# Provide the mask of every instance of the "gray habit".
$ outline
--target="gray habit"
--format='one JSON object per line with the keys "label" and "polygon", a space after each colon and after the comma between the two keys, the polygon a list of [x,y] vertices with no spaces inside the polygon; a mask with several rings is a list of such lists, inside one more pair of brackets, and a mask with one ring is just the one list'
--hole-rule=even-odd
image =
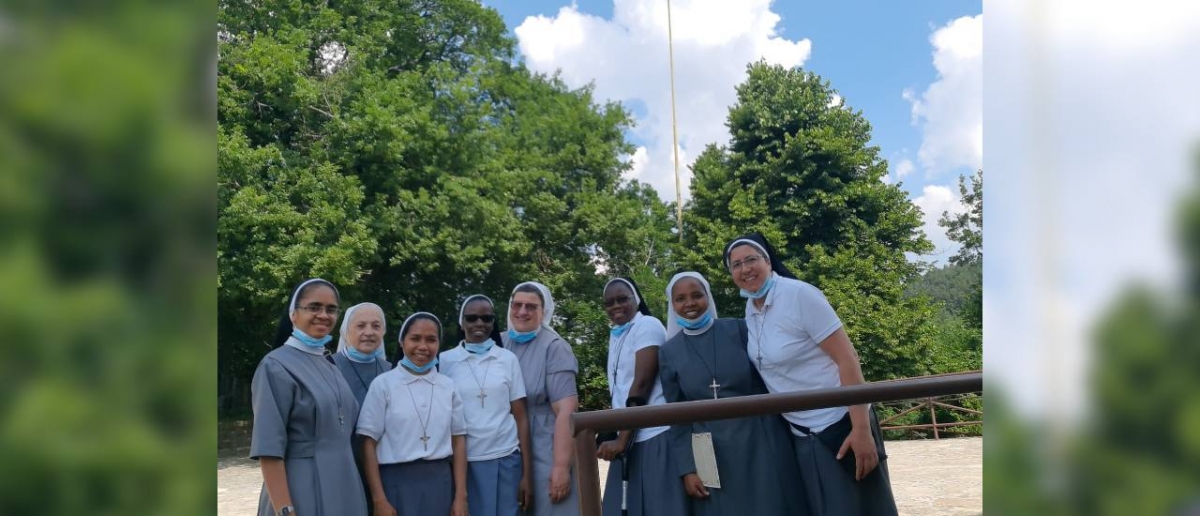
{"label": "gray habit", "polygon": [[[351,435],[356,427],[359,405],[338,369],[323,357],[284,345],[267,354],[259,364],[252,382],[252,402],[254,417],[250,455],[252,459],[271,457],[284,459],[292,504],[299,515],[360,516],[367,513],[366,501],[351,449]],[[273,516],[275,512],[264,483],[257,512],[261,516]]]}
{"label": "gray habit", "polygon": [[[696,471],[691,442],[692,433],[711,432],[722,488],[708,488],[709,496],[705,499],[690,498],[693,515],[805,515],[809,512],[787,425],[780,415],[766,415],[672,426],[670,434],[674,447],[676,481],[682,482],[682,476]],[[692,336],[679,331],[659,349],[659,373],[665,399],[670,402],[713,400],[712,382],[716,379],[719,398],[764,394],[768,391],[744,350],[748,331],[742,319],[718,319],[706,333]]]}
{"label": "gray habit", "polygon": [[532,487],[534,496],[532,510],[525,511],[525,515],[544,516],[579,515],[579,505],[574,466],[570,470],[570,493],[566,499],[554,504],[549,500],[549,484],[553,461],[553,434],[556,417],[551,407],[552,403],[568,396],[577,396],[575,380],[578,369],[577,361],[571,349],[555,331],[543,327],[535,339],[522,345],[511,340],[506,333],[502,334],[503,346],[517,355],[526,387],[526,399],[532,440],[533,472]]}
{"label": "gray habit", "polygon": [[[373,363],[361,363],[351,360],[345,355],[341,353],[334,353],[333,358],[335,364],[345,379],[360,407],[364,400],[370,384],[379,375],[392,369],[392,365],[383,358],[377,358]],[[367,483],[364,470],[363,444],[364,436],[356,433],[352,437],[352,443],[356,467],[359,473],[367,500],[368,513],[373,513],[373,505],[370,490]]]}

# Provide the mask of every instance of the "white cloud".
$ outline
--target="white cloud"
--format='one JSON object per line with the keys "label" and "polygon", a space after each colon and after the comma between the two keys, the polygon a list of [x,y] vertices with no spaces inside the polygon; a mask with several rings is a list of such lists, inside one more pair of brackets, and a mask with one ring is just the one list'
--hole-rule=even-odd
{"label": "white cloud", "polygon": [[906,89],[902,94],[903,98],[912,104],[913,124],[921,127],[923,139],[917,158],[929,175],[963,166],[975,169],[983,166],[983,14],[975,16],[959,18],[934,31],[930,39],[934,48],[933,61],[939,77],[921,94]]}
{"label": "white cloud", "polygon": [[923,256],[936,258],[939,262],[943,262],[955,253],[960,245],[950,240],[946,235],[945,229],[938,225],[938,221],[944,212],[950,212],[952,215],[962,213],[964,209],[955,187],[935,185],[929,185],[924,187],[922,195],[911,201],[923,211],[923,230],[935,248],[933,252]]}
{"label": "white cloud", "polygon": [[913,172],[915,165],[910,159],[904,158],[897,162],[893,172],[896,180],[901,179]]}
{"label": "white cloud", "polygon": [[[561,8],[555,16],[530,16],[514,30],[526,63],[532,70],[549,73],[560,70],[562,79],[573,88],[594,82],[597,98],[645,104],[646,113],[638,118],[633,136],[645,143],[638,162],[629,175],[653,185],[663,200],[675,200],[666,4],[657,0],[615,0],[612,20],[581,13],[574,5]],[[691,176],[689,163],[709,143],[727,143],[726,112],[736,99],[735,86],[744,80],[746,64],[761,59],[788,67],[801,66],[811,53],[810,40],[793,41],[778,36],[781,17],[770,10],[770,0],[727,1],[723,0],[682,0],[671,3],[678,129],[681,152],[679,171],[685,199]]]}

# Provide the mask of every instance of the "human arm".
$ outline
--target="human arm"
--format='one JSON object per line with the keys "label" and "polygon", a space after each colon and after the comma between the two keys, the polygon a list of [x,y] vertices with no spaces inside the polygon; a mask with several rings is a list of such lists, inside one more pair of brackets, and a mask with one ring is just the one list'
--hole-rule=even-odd
{"label": "human arm", "polygon": [[466,452],[465,435],[453,435],[452,440],[453,458],[452,463],[454,487],[454,496],[451,509],[451,516],[467,516],[468,512],[467,485],[467,459]]}
{"label": "human arm", "polygon": [[374,507],[374,514],[378,516],[396,516],[397,512],[387,499],[382,483],[377,453],[378,441],[368,436],[363,436],[364,462],[363,467],[367,482],[367,488],[370,492]]}
{"label": "human arm", "polygon": [[[856,463],[856,480],[860,480],[869,474],[878,464],[878,452],[871,431],[868,404],[849,406],[852,429],[837,454],[839,461],[849,451],[853,451]],[[821,342],[820,346],[831,358],[837,366],[840,381],[842,386],[860,385],[865,383],[858,356],[844,328],[838,328]]]}
{"label": "human arm", "polygon": [[525,398],[510,402],[510,409],[515,419],[522,462],[522,476],[518,486],[518,505],[520,509],[527,510],[531,506],[532,499],[533,461],[531,445],[531,436]]}

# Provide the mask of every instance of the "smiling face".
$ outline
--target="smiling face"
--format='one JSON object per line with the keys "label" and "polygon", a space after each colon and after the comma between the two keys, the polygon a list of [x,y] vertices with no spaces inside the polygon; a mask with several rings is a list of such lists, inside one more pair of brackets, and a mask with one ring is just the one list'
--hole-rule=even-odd
{"label": "smiling face", "polygon": [[513,295],[509,308],[513,329],[520,332],[528,332],[537,329],[542,322],[544,305],[540,297],[534,293],[526,292],[518,292]]}
{"label": "smiling face", "polygon": [[634,292],[623,282],[617,281],[608,285],[604,292],[604,302],[605,310],[611,323],[618,326],[628,323],[634,316],[637,311],[637,305],[634,298]]}
{"label": "smiling face", "polygon": [[402,346],[404,356],[417,366],[423,366],[427,364],[437,355],[439,347],[439,329],[433,321],[425,318],[421,318],[411,321],[407,328],[407,332],[403,335]]}
{"label": "smiling face", "polygon": [[729,257],[730,271],[734,283],[740,288],[752,292],[758,291],[770,276],[771,271],[769,262],[756,247],[748,244],[741,244],[732,250]]}
{"label": "smiling face", "polygon": [[311,337],[319,339],[329,335],[337,321],[338,298],[333,289],[326,285],[317,283],[306,287],[298,298],[296,304],[296,310],[290,315],[293,326]]}
{"label": "smiling face", "polygon": [[384,323],[383,314],[378,308],[368,305],[354,310],[348,325],[346,337],[348,343],[361,353],[366,354],[374,353],[381,344],[384,331]]}
{"label": "smiling face", "polygon": [[485,342],[490,336],[494,327],[494,310],[491,304],[483,299],[474,299],[464,307],[462,323],[467,342],[478,343]]}
{"label": "smiling face", "polygon": [[695,278],[686,277],[677,281],[672,288],[671,299],[672,307],[677,314],[689,320],[694,320],[703,316],[709,307],[708,298],[701,282]]}

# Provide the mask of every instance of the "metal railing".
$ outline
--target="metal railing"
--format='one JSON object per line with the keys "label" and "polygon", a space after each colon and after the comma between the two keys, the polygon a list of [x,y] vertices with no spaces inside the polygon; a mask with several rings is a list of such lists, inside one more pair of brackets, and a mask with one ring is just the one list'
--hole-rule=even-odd
{"label": "metal railing", "polygon": [[967,372],[876,382],[852,386],[796,392],[746,396],[713,400],[704,400],[620,409],[576,413],[571,416],[571,430],[575,439],[577,475],[581,515],[586,516],[598,516],[602,513],[595,437],[597,433],[628,429],[691,423],[832,407],[932,397],[983,391],[982,371]]}

